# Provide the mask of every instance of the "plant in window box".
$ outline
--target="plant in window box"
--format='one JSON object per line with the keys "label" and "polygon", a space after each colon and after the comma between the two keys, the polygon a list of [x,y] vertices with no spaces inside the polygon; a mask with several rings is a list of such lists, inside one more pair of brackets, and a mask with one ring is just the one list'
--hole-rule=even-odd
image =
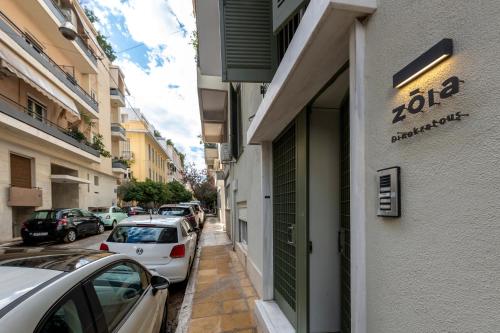
{"label": "plant in window box", "polygon": [[100,152],[100,156],[108,158],[111,157],[111,153],[105,149],[105,146],[103,142],[103,136],[100,134],[98,134],[93,136],[91,147]]}
{"label": "plant in window box", "polygon": [[79,142],[84,143],[88,142],[87,141],[87,139],[84,133],[80,131],[77,127],[72,127],[67,130],[67,134],[72,137]]}

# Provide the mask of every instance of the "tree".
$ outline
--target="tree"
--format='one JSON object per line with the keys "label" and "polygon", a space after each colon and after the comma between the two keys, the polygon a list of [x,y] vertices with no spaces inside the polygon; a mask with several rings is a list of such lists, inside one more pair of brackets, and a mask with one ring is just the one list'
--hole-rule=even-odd
{"label": "tree", "polygon": [[211,176],[207,176],[207,171],[197,169],[193,163],[186,165],[183,175],[183,181],[188,184],[189,184],[193,191],[194,197],[206,205],[213,205],[217,198],[217,189],[214,180]]}
{"label": "tree", "polygon": [[117,190],[119,198],[127,202],[136,202],[144,206],[157,207],[170,201],[171,195],[167,185],[163,183],[153,181],[148,179],[144,182],[138,182],[132,181],[121,185]]}
{"label": "tree", "polygon": [[169,203],[177,203],[184,202],[192,200],[192,193],[187,190],[184,185],[179,182],[175,180],[167,184],[167,186],[171,194]]}
{"label": "tree", "polygon": [[[96,38],[98,43],[110,61],[113,62],[116,58],[116,54],[112,46],[109,42],[107,37],[103,35],[98,31],[97,34]],[[90,8],[84,7],[84,11],[87,17],[92,24],[100,22],[98,18],[95,14]]]}

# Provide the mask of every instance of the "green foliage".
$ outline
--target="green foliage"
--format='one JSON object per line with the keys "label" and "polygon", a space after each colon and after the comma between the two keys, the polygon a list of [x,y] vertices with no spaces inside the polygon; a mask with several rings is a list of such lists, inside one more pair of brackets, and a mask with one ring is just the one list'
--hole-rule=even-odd
{"label": "green foliage", "polygon": [[148,179],[144,182],[137,182],[133,181],[123,184],[118,188],[117,193],[119,198],[127,202],[136,202],[143,206],[149,206],[158,207],[163,204],[167,203],[171,201],[171,194],[167,185],[163,183],[153,181]]}
{"label": "green foliage", "polygon": [[158,130],[154,130],[154,136],[157,138],[161,138],[161,134]]}
{"label": "green foliage", "polygon": [[98,32],[97,37],[97,41],[103,50],[109,60],[112,62],[117,58],[114,50],[112,46],[108,41],[107,37]]}
{"label": "green foliage", "polygon": [[186,166],[186,167],[183,173],[183,178],[184,182],[189,184],[193,190],[194,197],[203,203],[208,205],[212,205],[217,199],[217,189],[215,186],[213,178],[207,175],[207,170],[198,170],[193,163]]}
{"label": "green foliage", "polygon": [[[98,33],[96,37],[98,43],[103,50],[109,60],[112,62],[116,59],[116,54],[112,46],[109,42],[107,37],[103,35],[98,31]],[[98,18],[92,10],[86,7],[84,7],[84,11],[90,22],[94,24],[95,23],[100,22]]]}
{"label": "green foliage", "polygon": [[87,143],[87,140],[85,136],[78,128],[74,127],[67,130],[67,133],[76,140],[82,143]]}
{"label": "green foliage", "polygon": [[131,165],[131,161],[125,159],[119,158],[113,158],[113,162],[117,162],[121,163],[125,165],[126,165],[129,169]]}
{"label": "green foliage", "polygon": [[103,142],[103,138],[102,134],[98,134],[94,136],[92,140],[91,147],[100,152],[100,155],[103,157],[107,157],[107,158],[111,157],[111,153],[105,149],[105,146]]}
{"label": "green foliage", "polygon": [[193,46],[195,53],[195,59],[196,63],[198,63],[199,57],[199,43],[198,32],[195,30],[191,31],[190,40],[189,44]]}
{"label": "green foliage", "polygon": [[179,182],[175,180],[167,184],[167,186],[171,194],[170,201],[169,203],[177,203],[184,202],[192,200],[192,193],[187,190],[184,185]]}
{"label": "green foliage", "polygon": [[86,7],[84,7],[84,11],[87,17],[92,24],[93,24],[100,21],[99,20],[97,16],[95,14],[90,8]]}

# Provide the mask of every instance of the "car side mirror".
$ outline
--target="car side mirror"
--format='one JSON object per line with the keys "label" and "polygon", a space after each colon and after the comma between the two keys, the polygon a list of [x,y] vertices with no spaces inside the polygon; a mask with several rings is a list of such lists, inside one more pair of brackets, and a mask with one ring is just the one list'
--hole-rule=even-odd
{"label": "car side mirror", "polygon": [[164,277],[156,275],[153,275],[151,278],[151,283],[153,294],[154,295],[156,294],[158,290],[163,290],[168,288],[170,284],[170,282]]}

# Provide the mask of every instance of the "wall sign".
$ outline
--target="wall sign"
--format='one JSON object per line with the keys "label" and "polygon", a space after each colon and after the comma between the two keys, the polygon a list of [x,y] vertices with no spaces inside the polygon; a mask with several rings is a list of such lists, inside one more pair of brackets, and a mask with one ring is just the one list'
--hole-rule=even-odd
{"label": "wall sign", "polygon": [[[406,103],[392,110],[393,116],[392,123],[397,124],[422,112],[430,112],[434,106],[441,104],[441,101],[451,97],[460,92],[460,84],[465,82],[456,76],[452,76],[442,82],[440,89],[431,89],[426,92],[422,91],[418,88],[409,93],[410,100]],[[440,127],[450,122],[456,121],[460,121],[464,118],[470,115],[459,112],[454,112],[440,118],[435,119],[428,123],[414,128],[410,131],[398,132],[390,138],[392,143],[415,136]]]}

